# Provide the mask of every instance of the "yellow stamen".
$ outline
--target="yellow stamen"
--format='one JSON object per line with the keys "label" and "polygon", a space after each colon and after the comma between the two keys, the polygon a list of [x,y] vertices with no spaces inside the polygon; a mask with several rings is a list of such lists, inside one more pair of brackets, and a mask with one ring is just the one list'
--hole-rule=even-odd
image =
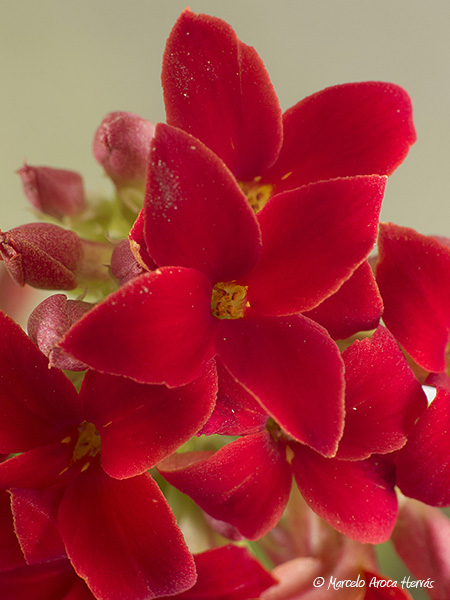
{"label": "yellow stamen", "polygon": [[248,183],[244,182],[239,182],[239,185],[246,196],[250,205],[255,213],[259,212],[265,205],[272,195],[273,187],[272,185],[268,184],[259,185],[258,183],[261,177],[256,177],[253,182]]}
{"label": "yellow stamen", "polygon": [[219,282],[214,286],[212,294],[211,309],[214,316],[220,319],[236,319],[244,317],[246,308],[250,305],[247,301],[247,286],[238,285],[233,282]]}
{"label": "yellow stamen", "polygon": [[85,421],[78,428],[79,436],[73,452],[72,462],[75,462],[87,456],[94,457],[101,451],[101,441],[99,433],[94,425]]}

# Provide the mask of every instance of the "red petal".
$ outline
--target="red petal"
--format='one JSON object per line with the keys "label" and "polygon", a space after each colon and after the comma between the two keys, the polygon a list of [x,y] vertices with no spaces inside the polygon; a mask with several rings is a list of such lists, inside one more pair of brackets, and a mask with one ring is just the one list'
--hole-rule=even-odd
{"label": "red petal", "polygon": [[[0,490],[0,572],[10,570],[25,564],[25,559],[18,541],[16,535],[13,523],[13,519],[10,502],[10,494],[4,490]],[[1,574],[0,581],[1,583]]]}
{"label": "red petal", "polygon": [[60,443],[39,447],[13,457],[0,464],[0,488],[24,488],[37,489],[44,488],[59,482],[63,483],[71,473],[67,474],[62,480],[59,476],[67,472],[67,468],[70,464],[72,457],[73,448],[67,443]]}
{"label": "red petal", "polygon": [[65,489],[63,486],[55,486],[42,490],[36,490],[16,489],[12,491],[12,508],[17,536],[28,564],[32,564],[45,562],[66,557],[65,547],[60,536],[57,521],[57,513],[60,501]]}
{"label": "red petal", "polygon": [[438,389],[436,396],[427,410],[423,413],[409,437],[408,442],[402,450],[397,454],[397,483],[402,492],[406,495],[431,505],[438,506],[450,506],[450,437],[448,433],[450,425],[450,391],[443,387]]}
{"label": "red petal", "polygon": [[216,321],[211,312],[211,286],[205,275],[192,269],[163,268],[134,279],[98,305],[72,327],[61,344],[64,349],[98,371],[127,376],[143,383],[166,383],[170,386],[184,385],[198,377],[206,364],[215,354],[211,342]]}
{"label": "red petal", "polygon": [[400,508],[399,517],[392,538],[396,551],[408,568],[414,575],[416,579],[433,582],[433,587],[426,590],[433,600],[438,600],[443,597],[441,591],[450,589],[450,519],[439,510],[417,501],[403,498]]}
{"label": "red petal", "polygon": [[239,179],[251,179],[273,164],[278,154],[282,139],[281,110],[274,90],[264,66],[256,51],[239,40],[231,27],[222,20],[203,14],[197,15],[187,10],[182,13],[168,39],[163,60],[162,82],[168,123],[185,130],[200,139],[221,158]]}
{"label": "red petal", "polygon": [[446,370],[445,353],[450,334],[450,250],[431,237],[421,235],[411,229],[390,224],[382,224],[380,229],[379,252],[379,260],[376,271],[378,284],[382,295],[385,307],[383,317],[385,323],[400,343],[419,365],[427,370],[437,372]]}
{"label": "red petal", "polygon": [[397,516],[397,503],[393,479],[383,463],[373,457],[365,461],[346,461],[325,458],[303,446],[291,445],[295,455],[292,464],[294,475],[301,492],[313,510],[336,529],[351,538],[364,543],[376,544],[386,541],[392,532]]}
{"label": "red petal", "polygon": [[143,269],[150,270],[154,270],[158,267],[149,254],[144,235],[144,211],[142,208],[129,233],[128,237],[130,244],[130,248],[136,260]]}
{"label": "red petal", "polygon": [[215,548],[194,556],[198,575],[197,583],[189,590],[177,596],[184,600],[246,600],[259,597],[262,592],[277,582],[267,570],[262,567],[246,548],[229,545]]}
{"label": "red petal", "polygon": [[369,254],[376,241],[379,214],[386,178],[377,176],[367,176],[319,182],[273,197],[258,215],[262,233],[263,247],[261,258],[256,267],[246,279],[250,304],[256,311],[274,315],[291,314],[312,309],[338,289]]}
{"label": "red petal", "polygon": [[77,583],[77,577],[67,559],[62,561],[53,561],[48,563],[21,567],[4,573],[0,573],[0,587],[2,595],[2,600],[16,600],[20,599],[47,600],[95,600],[92,595],[80,595],[74,596],[69,593]]}
{"label": "red petal", "polygon": [[365,260],[354,272],[350,278],[333,294],[312,310],[304,313],[304,315],[314,320],[327,329],[333,339],[345,339],[360,331],[370,330],[377,327],[383,310],[383,303],[370,266]]}
{"label": "red petal", "polygon": [[261,246],[259,226],[250,205],[231,174],[215,154],[198,140],[182,131],[159,123],[152,144],[144,210],[145,235],[149,252],[159,265],[174,265],[195,268],[209,276],[212,282],[233,280],[247,273],[255,264],[260,254]]}
{"label": "red petal", "polygon": [[191,587],[195,583],[196,577],[194,562],[185,545],[172,513],[157,485],[148,474],[121,481],[110,478],[99,469],[92,468],[75,478],[68,488],[60,506],[59,523],[61,534],[66,546],[67,553],[78,575],[85,579],[92,592],[98,600],[109,600],[117,596],[117,591],[128,600],[140,600],[179,593]]}
{"label": "red petal", "polygon": [[61,371],[48,368],[48,361],[25,334],[22,329],[3,313],[0,313],[0,374],[1,378],[0,397],[0,452],[20,452],[61,440],[67,427],[82,421],[80,404],[74,387]]}
{"label": "red petal", "polygon": [[199,434],[208,435],[216,434],[227,435],[242,435],[259,432],[264,428],[268,418],[267,414],[257,401],[234,379],[223,365],[221,361],[216,357],[216,362],[218,378],[218,391],[215,409],[204,427],[200,430]]}
{"label": "red petal", "polygon": [[230,523],[249,539],[259,539],[274,527],[281,517],[287,502],[291,486],[291,471],[286,459],[286,447],[273,441],[268,431],[241,438],[225,446],[213,455],[205,458],[202,452],[199,459],[196,463],[197,454],[175,455],[160,463],[158,469],[170,483],[189,496],[204,510],[215,518]]}
{"label": "red petal", "polygon": [[325,89],[303,100],[283,114],[284,140],[278,160],[272,169],[264,175],[263,179],[276,184],[276,193],[312,182],[339,177],[376,174],[389,176],[403,160],[416,137],[412,119],[411,99],[403,89],[393,84],[378,82],[364,82],[341,85]]}
{"label": "red petal", "polygon": [[406,443],[407,437],[417,419],[427,406],[426,397],[421,386],[410,369],[403,354],[392,336],[386,329],[379,327],[372,337],[359,341],[355,341],[342,355],[345,366],[346,392],[345,400],[346,408],[346,416],[344,433],[339,446],[337,457],[351,460],[368,458],[372,453],[385,454],[399,449]]}
{"label": "red petal", "polygon": [[217,375],[213,365],[209,365],[205,372],[193,382],[183,387],[169,389],[164,386],[139,384],[128,379],[90,372],[85,377],[80,394],[86,405],[86,419],[95,424],[101,436],[102,450],[102,467],[110,476],[121,479],[143,473],[173,452],[192,437],[204,423],[213,410],[217,388]]}
{"label": "red petal", "polygon": [[344,386],[343,365],[338,348],[324,329],[312,321],[300,315],[294,315],[282,318],[274,317],[261,317],[248,313],[248,318],[231,321],[221,320],[216,342],[219,356],[233,377],[243,385],[290,436],[310,446],[325,455],[334,455],[343,430],[344,420]]}

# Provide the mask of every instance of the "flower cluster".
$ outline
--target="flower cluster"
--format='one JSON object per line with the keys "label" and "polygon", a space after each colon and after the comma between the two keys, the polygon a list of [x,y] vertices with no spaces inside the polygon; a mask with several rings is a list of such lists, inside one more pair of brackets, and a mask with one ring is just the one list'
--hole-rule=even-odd
{"label": "flower cluster", "polygon": [[[3,598],[137,600],[165,597],[282,600],[330,598],[340,586],[343,598],[375,600],[411,597],[379,573],[373,546],[392,538],[399,554],[419,580],[432,580],[430,598],[443,600],[450,593],[449,522],[435,507],[450,506],[450,370],[450,240],[426,237],[397,225],[377,223],[388,176],[400,165],[416,138],[408,93],[392,83],[368,82],[334,86],[308,97],[283,113],[262,61],[223,20],[185,10],[173,28],[164,53],[162,79],[167,122],[155,125],[133,113],[118,111],[107,115],[94,135],[93,152],[114,186],[114,198],[86,200],[81,176],[71,171],[26,165],[19,170],[25,193],[42,220],[0,233],[0,258],[16,284],[51,290],[73,290],[76,296],[50,295],[28,317],[28,336],[6,313],[13,313],[8,282],[0,280],[0,317],[0,588]],[[425,383],[438,391],[429,408],[423,387]],[[371,256],[379,236],[378,259]]]}

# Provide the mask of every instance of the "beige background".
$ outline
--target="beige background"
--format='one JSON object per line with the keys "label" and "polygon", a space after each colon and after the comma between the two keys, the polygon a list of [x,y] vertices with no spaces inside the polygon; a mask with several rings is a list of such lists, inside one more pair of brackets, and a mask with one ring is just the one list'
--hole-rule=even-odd
{"label": "beige background", "polygon": [[[84,174],[87,188],[93,190],[108,190],[108,184],[90,153],[92,137],[104,114],[113,110],[130,110],[156,122],[164,119],[160,80],[160,65],[166,37],[188,0],[0,0],[0,227],[4,230],[33,219],[22,194],[18,176],[13,173],[25,159],[30,163],[75,169]],[[206,12],[223,18],[233,25],[241,39],[257,49],[265,62],[284,110],[305,96],[328,86],[351,81],[378,80],[392,81],[405,87],[413,98],[419,140],[404,163],[389,181],[382,215],[383,219],[414,227],[424,233],[450,234],[450,2],[446,0],[221,0],[192,0],[190,7],[194,12]],[[387,555],[384,559],[385,574],[389,574]]]}
{"label": "beige background", "polygon": [[[174,22],[189,0],[0,0],[0,7],[0,116],[0,227],[4,230],[33,218],[22,195],[18,177],[14,172],[26,158],[29,163],[71,168],[82,172],[90,190],[107,189],[107,183],[91,155],[91,142],[94,131],[106,112],[120,109],[133,111],[155,122],[164,119],[160,82],[160,66],[165,40]],[[375,79],[395,82],[405,87],[413,98],[419,140],[402,166],[389,181],[382,218],[413,227],[425,233],[450,234],[450,43],[449,39],[450,7],[448,0],[294,0],[192,0],[190,9],[222,17],[233,25],[241,39],[257,49],[265,62],[284,109],[313,92],[337,83]]]}

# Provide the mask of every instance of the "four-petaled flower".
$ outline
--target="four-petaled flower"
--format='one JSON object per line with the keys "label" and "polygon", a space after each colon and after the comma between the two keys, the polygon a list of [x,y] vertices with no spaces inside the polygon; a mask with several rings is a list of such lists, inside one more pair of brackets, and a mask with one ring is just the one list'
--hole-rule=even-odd
{"label": "four-petaled flower", "polygon": [[[203,424],[214,406],[217,379],[214,366],[209,364],[199,378],[188,385],[177,389],[139,384],[129,379],[87,372],[79,394],[61,371],[48,368],[48,361],[14,322],[0,312],[0,361],[2,365],[0,399],[0,453],[19,453],[0,464],[0,489],[13,489],[12,502],[16,531],[27,560],[31,564],[68,556],[76,572],[86,581],[97,599],[110,600],[118,588],[129,600],[156,597],[186,590],[195,583],[196,575],[194,563],[163,494],[147,470],[190,438]],[[51,515],[55,530],[40,528],[42,514]]]}

